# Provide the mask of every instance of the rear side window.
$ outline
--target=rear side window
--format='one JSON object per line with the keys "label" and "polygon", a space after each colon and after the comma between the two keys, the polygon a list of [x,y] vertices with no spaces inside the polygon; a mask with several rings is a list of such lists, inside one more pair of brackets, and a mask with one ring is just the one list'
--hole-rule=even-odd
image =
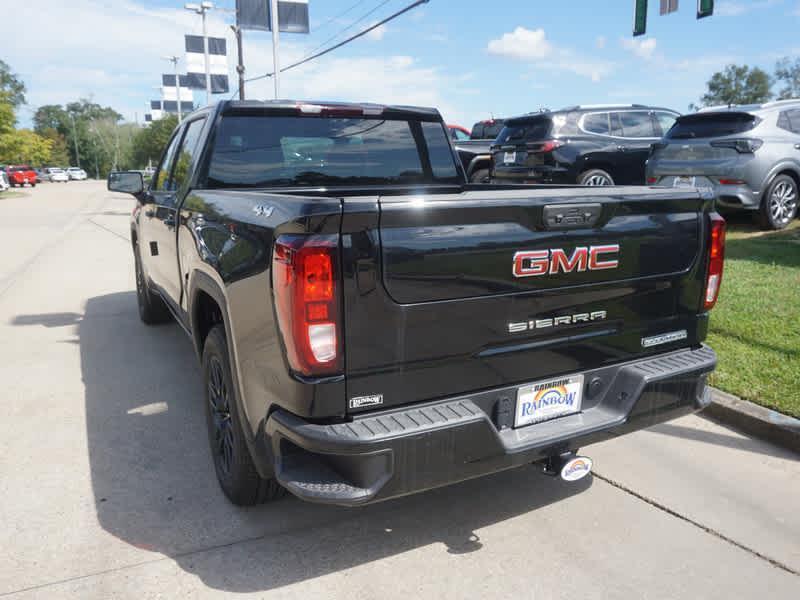
{"label": "rear side window", "polygon": [[753,129],[758,122],[756,117],[748,113],[728,112],[718,113],[701,113],[679,117],[674,125],[665,136],[669,139],[685,139],[718,137],[742,133]]}
{"label": "rear side window", "polygon": [[389,183],[455,183],[461,181],[444,129],[440,123],[422,123],[418,121],[381,119],[377,117],[335,118],[267,115],[261,114],[224,115],[216,132],[207,178],[208,188],[233,187],[343,185],[381,185]]}
{"label": "rear side window", "polygon": [[618,113],[622,128],[623,133],[623,137],[630,138],[651,138],[658,137],[655,132],[652,120],[648,112],[622,112]]}
{"label": "rear side window", "polygon": [[489,122],[479,122],[474,125],[471,132],[470,139],[495,139],[499,134],[502,131],[504,122],[501,119]]}
{"label": "rear side window", "polygon": [[800,110],[796,109],[781,111],[778,119],[777,126],[785,130],[793,133],[800,134]]}
{"label": "rear side window", "polygon": [[587,114],[583,119],[583,129],[590,133],[605,135],[609,135],[609,124],[608,113],[593,113],[591,114]]}
{"label": "rear side window", "polygon": [[501,131],[496,140],[496,144],[523,144],[529,142],[541,141],[550,138],[552,127],[552,120],[548,117],[536,117],[536,118],[525,120],[516,120],[507,123],[506,127]]}
{"label": "rear side window", "polygon": [[660,129],[660,135],[663,136],[669,131],[674,124],[676,120],[676,115],[671,113],[665,112],[656,112],[655,115],[657,123]]}

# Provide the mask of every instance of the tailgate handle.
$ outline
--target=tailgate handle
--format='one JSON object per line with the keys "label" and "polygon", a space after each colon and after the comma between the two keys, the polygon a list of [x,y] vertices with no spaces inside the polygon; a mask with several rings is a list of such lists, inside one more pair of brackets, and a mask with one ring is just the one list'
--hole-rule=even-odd
{"label": "tailgate handle", "polygon": [[599,220],[602,213],[602,204],[598,203],[592,203],[590,204],[570,204],[546,205],[543,210],[543,221],[546,229],[557,230],[585,228],[595,226]]}

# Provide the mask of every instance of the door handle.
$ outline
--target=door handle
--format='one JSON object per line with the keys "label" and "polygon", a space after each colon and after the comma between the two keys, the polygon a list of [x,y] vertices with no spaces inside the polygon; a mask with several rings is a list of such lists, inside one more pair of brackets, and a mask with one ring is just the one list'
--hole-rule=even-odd
{"label": "door handle", "polygon": [[627,148],[626,146],[618,145],[617,148],[618,151],[624,152],[628,149]]}
{"label": "door handle", "polygon": [[800,143],[796,143],[795,145],[794,143],[794,148],[798,150],[800,150]]}
{"label": "door handle", "polygon": [[146,217],[151,218],[155,216],[155,211],[151,209],[149,209],[144,212],[144,213]]}

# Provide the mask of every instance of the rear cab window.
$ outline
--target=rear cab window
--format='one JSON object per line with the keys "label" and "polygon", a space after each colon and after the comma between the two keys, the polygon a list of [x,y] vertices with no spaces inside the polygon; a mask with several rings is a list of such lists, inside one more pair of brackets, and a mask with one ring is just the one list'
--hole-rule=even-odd
{"label": "rear cab window", "polygon": [[735,112],[707,112],[678,117],[675,123],[666,135],[666,139],[686,139],[719,137],[743,133],[754,128],[758,122],[758,118],[749,113]]}
{"label": "rear cab window", "polygon": [[550,116],[539,115],[529,118],[508,121],[498,136],[495,143],[498,145],[523,145],[530,142],[536,142],[548,139],[552,135],[553,122]]}
{"label": "rear cab window", "polygon": [[463,175],[458,171],[445,128],[441,122],[367,116],[350,118],[280,115],[265,113],[234,113],[223,115],[216,132],[205,183],[207,188],[227,188],[284,187],[326,185],[370,185],[436,183],[463,183]]}

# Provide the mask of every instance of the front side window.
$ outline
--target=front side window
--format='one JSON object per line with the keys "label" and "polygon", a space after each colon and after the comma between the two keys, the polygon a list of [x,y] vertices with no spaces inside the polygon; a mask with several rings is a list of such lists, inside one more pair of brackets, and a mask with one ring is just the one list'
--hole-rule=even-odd
{"label": "front side window", "polygon": [[198,143],[205,119],[201,118],[193,121],[187,126],[181,147],[175,163],[172,176],[174,189],[180,189],[187,181],[191,172],[191,167],[198,151]]}
{"label": "front side window", "polygon": [[[444,130],[440,123],[421,123],[417,121],[385,119],[378,117],[339,118],[299,116],[274,116],[262,114],[236,114],[224,116],[217,130],[207,176],[208,188],[337,185],[382,185],[390,183],[453,183],[461,181]],[[447,164],[442,160],[441,148],[447,148]],[[433,133],[429,125],[435,126],[439,134]]]}
{"label": "front side window", "polygon": [[619,115],[623,132],[623,137],[630,138],[651,138],[658,137],[655,132],[653,126],[649,113],[645,112],[620,112]]}
{"label": "front side window", "polygon": [[469,135],[463,131],[459,129],[452,129],[452,137],[457,141],[466,141],[470,139]]}
{"label": "front side window", "polygon": [[182,135],[182,130],[179,130],[173,137],[164,154],[156,175],[153,179],[153,191],[174,191],[176,188],[170,176],[174,157]]}

